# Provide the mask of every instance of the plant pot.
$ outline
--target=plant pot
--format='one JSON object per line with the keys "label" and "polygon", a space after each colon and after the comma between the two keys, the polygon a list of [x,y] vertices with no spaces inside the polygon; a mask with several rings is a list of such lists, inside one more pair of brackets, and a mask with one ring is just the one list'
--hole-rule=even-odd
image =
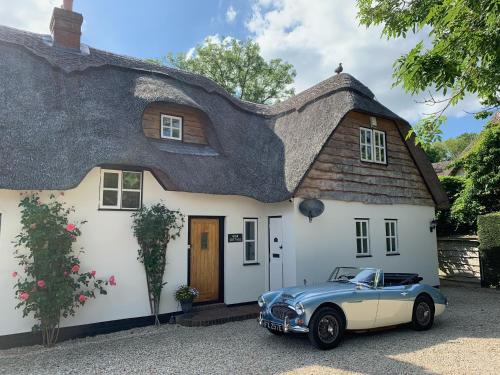
{"label": "plant pot", "polygon": [[180,301],[181,306],[183,313],[187,313],[191,311],[192,309],[192,305],[193,301],[191,300],[187,300],[189,301]]}

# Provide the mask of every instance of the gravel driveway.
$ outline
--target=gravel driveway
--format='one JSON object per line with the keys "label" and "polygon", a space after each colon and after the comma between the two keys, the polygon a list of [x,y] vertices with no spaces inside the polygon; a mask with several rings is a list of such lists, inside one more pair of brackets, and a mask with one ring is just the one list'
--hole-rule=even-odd
{"label": "gravel driveway", "polygon": [[500,374],[500,291],[464,288],[448,287],[442,289],[450,300],[450,306],[443,316],[437,318],[433,329],[427,332],[415,332],[408,328],[402,327],[374,333],[349,333],[338,348],[326,352],[313,349],[305,337],[276,337],[259,328],[254,320],[233,323],[203,328],[191,328],[169,325],[165,325],[158,329],[149,327],[90,338],[64,342],[51,349],[36,346],[0,351],[0,374],[15,374],[40,373],[46,374],[81,373],[106,374],[110,373],[179,374],[263,374],[272,373],[301,374],[336,374],[340,373],[393,374],[409,373],[490,374]]}

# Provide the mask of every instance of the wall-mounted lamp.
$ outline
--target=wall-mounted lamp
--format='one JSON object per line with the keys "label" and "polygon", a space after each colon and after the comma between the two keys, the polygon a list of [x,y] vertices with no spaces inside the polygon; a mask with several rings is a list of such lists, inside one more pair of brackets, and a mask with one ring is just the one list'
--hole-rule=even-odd
{"label": "wall-mounted lamp", "polygon": [[370,119],[370,124],[372,128],[376,128],[377,126],[377,121],[376,117],[371,116]]}
{"label": "wall-mounted lamp", "polygon": [[430,228],[429,226],[430,232],[432,232],[436,229],[437,225],[437,221],[438,220],[434,219],[430,222]]}

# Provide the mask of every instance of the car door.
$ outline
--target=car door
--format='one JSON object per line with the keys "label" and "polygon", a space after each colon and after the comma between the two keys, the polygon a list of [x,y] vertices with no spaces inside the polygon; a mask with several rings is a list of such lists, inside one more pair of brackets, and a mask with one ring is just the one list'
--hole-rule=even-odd
{"label": "car door", "polygon": [[410,286],[391,286],[387,287],[379,288],[379,299],[378,310],[376,316],[375,327],[380,327],[404,323],[410,322],[412,318],[413,304],[413,298],[410,292]]}
{"label": "car door", "polygon": [[361,286],[350,294],[350,296],[345,298],[345,299],[341,306],[347,318],[347,329],[369,329],[374,327],[378,307],[379,297],[379,291],[378,289],[366,286]]}

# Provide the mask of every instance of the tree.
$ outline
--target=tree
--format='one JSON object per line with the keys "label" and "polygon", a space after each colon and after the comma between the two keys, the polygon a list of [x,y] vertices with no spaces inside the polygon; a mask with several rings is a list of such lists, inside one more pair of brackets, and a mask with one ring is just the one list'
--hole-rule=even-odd
{"label": "tree", "polygon": [[438,150],[444,154],[443,160],[451,161],[456,159],[460,157],[461,155],[477,137],[479,135],[475,133],[464,133],[460,135],[440,142],[435,143],[433,146]]}
{"label": "tree", "polygon": [[456,164],[463,166],[466,174],[466,181],[465,186],[454,203],[451,209],[451,216],[458,222],[475,225],[476,216],[493,212],[500,211],[500,122],[491,121],[485,127],[472,147]]}
{"label": "tree", "polygon": [[500,79],[500,40],[498,32],[500,28],[500,2],[496,0],[422,0],[418,1],[400,0],[357,0],[359,11],[358,16],[361,24],[368,26],[375,25],[383,25],[382,35],[388,38],[406,37],[408,33],[422,32],[428,34],[429,46],[421,41],[414,46],[410,52],[398,58],[394,64],[395,85],[403,86],[404,90],[412,94],[418,94],[432,87],[446,99],[437,99],[432,96],[425,101],[429,104],[443,105],[441,109],[428,115],[431,122],[439,120],[447,108],[460,102],[467,93],[476,94],[485,108],[475,116],[485,118],[500,105],[499,91]]}
{"label": "tree", "polygon": [[221,40],[213,38],[207,38],[203,44],[197,45],[193,52],[188,54],[184,53],[173,54],[169,53],[166,58],[167,64],[177,68],[200,74],[212,79],[219,84],[231,94],[240,99],[252,102],[265,104],[280,101],[294,95],[294,89],[289,87],[294,81],[296,73],[292,65],[280,59],[272,59],[267,63],[260,54],[260,47],[256,42],[249,40],[243,42],[233,38],[225,38]]}
{"label": "tree", "polygon": [[145,206],[132,214],[133,223],[132,228],[139,245],[138,256],[138,260],[144,265],[146,276],[149,303],[151,312],[155,318],[155,325],[160,326],[159,316],[160,300],[162,290],[165,284],[163,281],[166,265],[166,254],[168,243],[172,240],[178,238],[184,223],[184,215],[179,211],[170,210],[164,205],[160,203],[147,207]]}

